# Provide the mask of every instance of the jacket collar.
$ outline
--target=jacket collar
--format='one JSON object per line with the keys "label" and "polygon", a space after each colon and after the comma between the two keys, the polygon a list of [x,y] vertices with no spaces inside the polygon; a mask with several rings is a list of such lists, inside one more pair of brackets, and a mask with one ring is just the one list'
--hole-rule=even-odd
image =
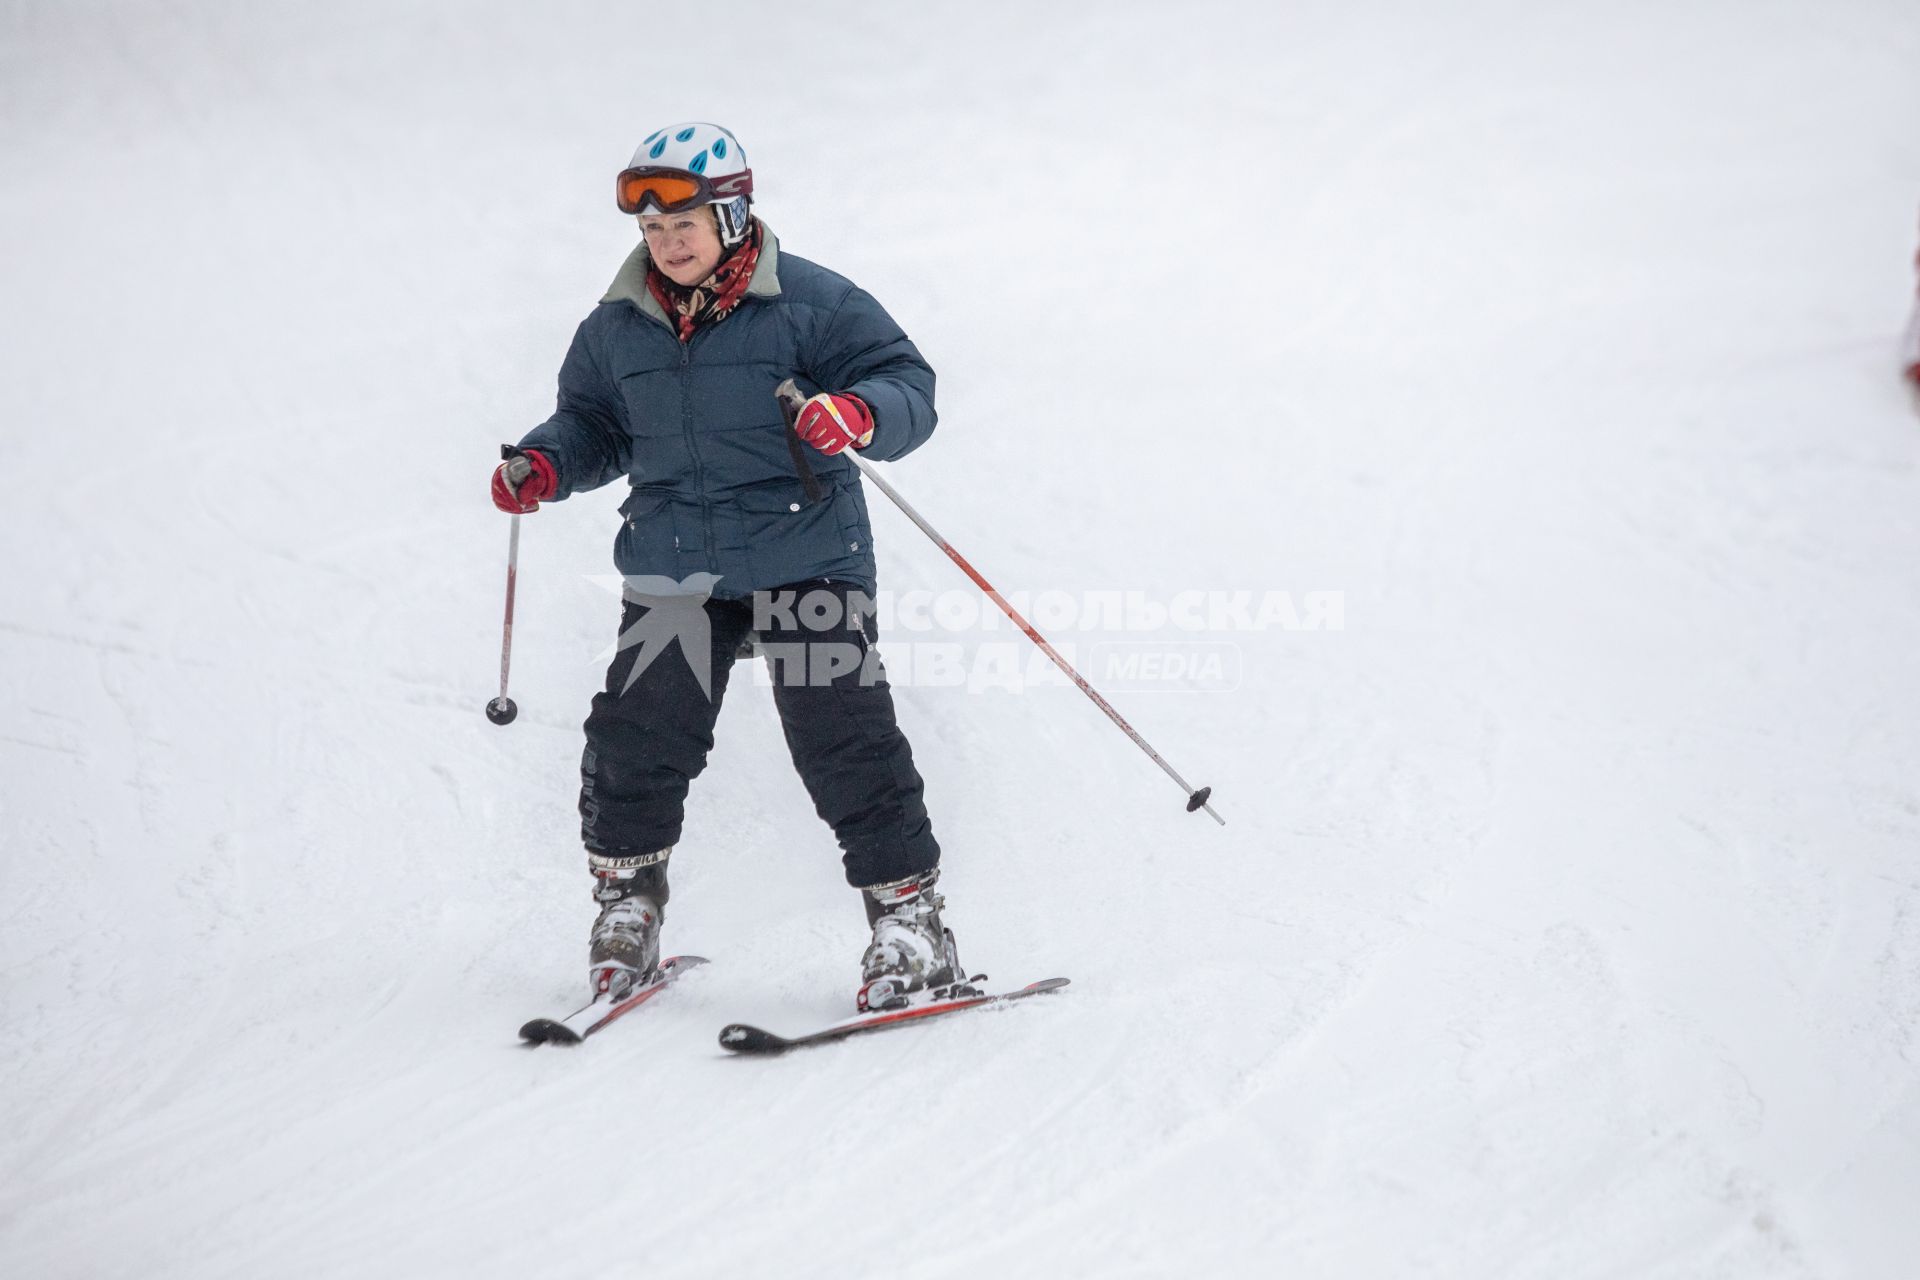
{"label": "jacket collar", "polygon": [[[601,302],[605,303],[630,302],[643,313],[673,327],[672,323],[646,285],[651,256],[643,239],[627,257]],[[778,277],[778,240],[769,226],[760,222],[762,240],[759,258],[746,292],[748,296],[773,297],[781,293]]]}

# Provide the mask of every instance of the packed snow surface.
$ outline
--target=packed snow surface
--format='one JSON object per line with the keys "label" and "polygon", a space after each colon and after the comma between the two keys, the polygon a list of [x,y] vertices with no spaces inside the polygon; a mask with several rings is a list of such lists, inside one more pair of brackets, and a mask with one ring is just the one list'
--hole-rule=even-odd
{"label": "packed snow surface", "polygon": [[[10,1277],[671,1276],[1912,1277],[1920,1236],[1920,418],[1894,372],[1920,193],[1920,9],[1908,0],[1703,0],[1080,4],[101,4],[29,0],[0,10],[0,457],[0,1272]],[[1216,828],[1075,690],[901,682],[897,701],[926,781],[963,957],[1003,986],[1064,973],[1064,993],[769,1062],[727,1058],[714,1036],[736,1019],[795,1034],[847,1014],[864,924],[785,752],[767,688],[737,681],[675,861],[667,946],[714,962],[579,1050],[521,1049],[515,1028],[578,1003],[591,910],[573,812],[581,723],[614,636],[611,488],[524,521],[511,728],[490,726],[507,525],[484,496],[496,449],[547,415],[560,356],[635,238],[611,184],[639,137],[676,119],[718,119],[739,133],[783,247],[848,274],[884,301],[940,371],[941,430],[890,479],[1006,591],[1339,593],[1332,616],[1126,637],[1223,645],[1236,687],[1110,688],[1115,703],[1228,819]],[[957,569],[873,493],[883,586],[899,593],[964,587]],[[882,647],[1008,640],[952,619]]]}

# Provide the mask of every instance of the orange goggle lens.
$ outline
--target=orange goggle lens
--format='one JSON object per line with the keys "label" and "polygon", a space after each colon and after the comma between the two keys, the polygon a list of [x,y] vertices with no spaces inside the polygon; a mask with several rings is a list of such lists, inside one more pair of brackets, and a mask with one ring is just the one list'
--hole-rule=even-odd
{"label": "orange goggle lens", "polygon": [[617,179],[617,201],[621,212],[632,215],[639,213],[644,205],[651,204],[661,213],[672,213],[700,202],[708,195],[707,184],[695,176],[678,172],[651,172],[630,169],[622,172]]}

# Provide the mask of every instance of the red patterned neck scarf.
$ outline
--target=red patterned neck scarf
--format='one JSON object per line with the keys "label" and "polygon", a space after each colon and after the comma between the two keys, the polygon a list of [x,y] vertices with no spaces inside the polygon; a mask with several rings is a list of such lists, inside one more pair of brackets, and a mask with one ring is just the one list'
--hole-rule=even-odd
{"label": "red patterned neck scarf", "polygon": [[681,286],[673,282],[650,263],[647,279],[649,291],[665,312],[675,320],[680,341],[686,343],[700,326],[718,322],[736,307],[748,288],[756,267],[761,243],[761,228],[757,218],[752,224],[748,237],[727,256],[707,279],[693,286]]}

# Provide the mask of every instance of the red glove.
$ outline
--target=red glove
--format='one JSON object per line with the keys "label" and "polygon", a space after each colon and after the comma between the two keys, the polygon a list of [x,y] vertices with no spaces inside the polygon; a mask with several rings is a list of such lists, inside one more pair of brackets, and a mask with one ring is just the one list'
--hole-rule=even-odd
{"label": "red glove", "polygon": [[547,458],[539,451],[527,450],[508,458],[494,471],[491,488],[493,504],[501,511],[512,514],[525,514],[537,510],[541,501],[553,499],[557,491],[557,473]]}
{"label": "red glove", "polygon": [[801,439],[828,455],[836,454],[850,445],[863,448],[870,440],[873,430],[872,415],[866,404],[857,397],[844,393],[819,393],[808,399],[799,410],[794,427]]}

